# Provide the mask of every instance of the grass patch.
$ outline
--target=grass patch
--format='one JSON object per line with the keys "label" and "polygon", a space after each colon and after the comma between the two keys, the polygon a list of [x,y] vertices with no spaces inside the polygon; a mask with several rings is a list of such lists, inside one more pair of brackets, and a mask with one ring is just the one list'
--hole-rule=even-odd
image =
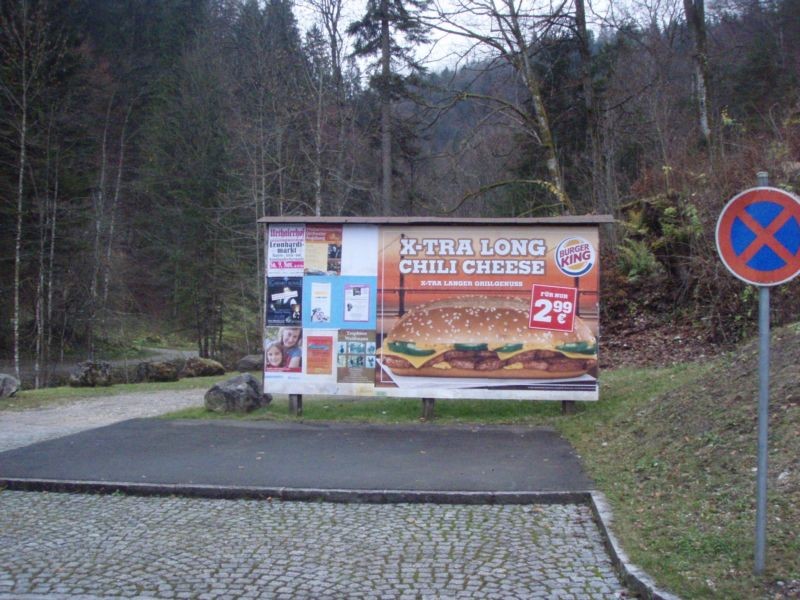
{"label": "grass patch", "polygon": [[187,378],[172,382],[134,383],[122,384],[116,384],[106,387],[74,387],[64,386],[20,391],[14,397],[0,399],[0,410],[21,410],[59,405],[78,400],[117,395],[153,392],[176,391],[195,389],[207,389],[219,381],[223,381],[234,375],[229,374],[221,376]]}
{"label": "grass patch", "polygon": [[[420,422],[421,404],[420,399],[398,398],[356,398],[319,396],[303,398],[303,421],[349,422],[383,424],[406,424]],[[539,425],[550,423],[560,415],[560,402],[535,402],[491,400],[455,400],[437,399],[435,424],[486,424],[509,425]],[[257,410],[245,415],[235,415],[235,419],[254,420],[297,421],[296,417],[289,414],[287,395],[275,395],[270,406]],[[232,416],[209,412],[200,407],[181,410],[162,416],[168,419],[226,419]]]}
{"label": "grass patch", "polygon": [[[118,360],[138,360],[147,358],[153,355],[152,351],[147,350],[140,346],[125,344],[106,343],[100,344],[96,351],[96,356],[101,357],[101,360],[117,361]],[[76,357],[76,362],[79,362],[85,358]]]}
{"label": "grass patch", "polygon": [[[800,542],[798,536],[800,493],[797,470],[799,414],[798,407],[796,357],[782,356],[772,364],[767,565],[765,577],[754,577],[756,428],[757,392],[757,354],[746,348],[710,363],[658,370],[622,370],[603,373],[603,402],[587,406],[576,416],[556,421],[557,426],[582,457],[585,469],[611,502],[615,515],[614,529],[633,562],[643,568],[664,587],[685,598],[722,598],[739,599],[796,597],[800,577]],[[786,370],[780,362],[786,360],[793,366]]]}

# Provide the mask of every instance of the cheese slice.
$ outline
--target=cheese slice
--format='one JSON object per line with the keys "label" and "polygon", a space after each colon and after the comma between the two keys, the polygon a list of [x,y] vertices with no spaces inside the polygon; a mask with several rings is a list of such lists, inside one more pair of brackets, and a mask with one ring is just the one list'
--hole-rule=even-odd
{"label": "cheese slice", "polygon": [[[433,359],[446,352],[454,349],[453,344],[435,344],[427,346],[415,345],[418,350],[434,350],[434,353],[424,356],[414,356],[399,352],[393,352],[387,348],[384,352],[388,355],[392,355],[400,357],[409,362],[415,368],[419,368]],[[510,352],[501,352],[497,351],[498,358],[505,361],[525,352],[539,349],[552,350],[554,349],[541,344],[523,344],[521,349]],[[569,358],[589,358],[593,356],[587,354],[573,353],[556,350]],[[448,367],[442,366],[438,368],[448,368]]]}
{"label": "cheese slice", "polygon": [[421,347],[417,346],[418,349],[423,350],[429,350],[433,349],[435,353],[424,356],[414,356],[399,352],[393,352],[387,348],[384,352],[386,354],[400,357],[412,364],[414,368],[420,368],[429,361],[452,349],[452,345],[437,344],[437,345]]}

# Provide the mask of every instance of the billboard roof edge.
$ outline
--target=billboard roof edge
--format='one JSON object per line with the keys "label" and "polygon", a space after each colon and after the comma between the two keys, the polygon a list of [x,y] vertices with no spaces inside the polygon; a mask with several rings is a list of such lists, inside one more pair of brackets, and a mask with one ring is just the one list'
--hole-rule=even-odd
{"label": "billboard roof edge", "polygon": [[433,217],[385,217],[331,216],[321,217],[302,215],[266,216],[258,219],[258,223],[271,224],[293,223],[320,224],[360,224],[393,225],[474,225],[478,226],[497,225],[593,225],[616,223],[616,219],[611,215],[593,215],[525,218],[455,218]]}

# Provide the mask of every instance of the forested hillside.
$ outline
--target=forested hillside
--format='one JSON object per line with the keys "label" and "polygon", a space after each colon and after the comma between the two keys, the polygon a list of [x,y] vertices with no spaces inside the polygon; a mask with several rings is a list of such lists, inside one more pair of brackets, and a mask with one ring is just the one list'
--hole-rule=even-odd
{"label": "forested hillside", "polygon": [[[756,171],[769,171],[771,184],[796,192],[800,186],[800,0],[749,1],[723,0],[705,7],[704,0],[616,3],[600,16],[577,0],[554,12],[547,4],[468,1],[457,13],[412,0],[370,1],[361,21],[351,25],[342,15],[343,0],[308,0],[304,6],[315,21],[299,25],[291,0],[12,0],[0,8],[0,355],[35,358],[43,365],[68,352],[90,355],[130,317],[163,324],[195,341],[202,355],[219,355],[227,345],[251,351],[259,347],[262,241],[256,220],[268,214],[348,215],[529,216],[594,213],[613,214],[621,225],[605,233],[605,321],[647,314],[688,324],[707,340],[730,343],[752,324],[756,293],[725,273],[715,254],[713,231],[721,207],[734,193],[754,185]],[[442,35],[468,41],[473,50],[443,68],[425,69],[426,47]],[[798,282],[776,289],[772,302],[778,322],[800,315]]]}

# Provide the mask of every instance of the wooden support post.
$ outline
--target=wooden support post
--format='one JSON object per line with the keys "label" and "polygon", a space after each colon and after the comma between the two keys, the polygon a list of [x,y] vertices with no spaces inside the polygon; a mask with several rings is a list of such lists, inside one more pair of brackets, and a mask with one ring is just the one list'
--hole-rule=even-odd
{"label": "wooden support post", "polygon": [[434,419],[435,399],[433,398],[422,398],[422,414],[421,418],[426,421]]}
{"label": "wooden support post", "polygon": [[298,394],[289,394],[289,413],[294,416],[301,417],[303,412],[302,403],[302,395]]}
{"label": "wooden support post", "polygon": [[562,401],[561,406],[562,404],[562,415],[574,415],[576,412],[576,401]]}

